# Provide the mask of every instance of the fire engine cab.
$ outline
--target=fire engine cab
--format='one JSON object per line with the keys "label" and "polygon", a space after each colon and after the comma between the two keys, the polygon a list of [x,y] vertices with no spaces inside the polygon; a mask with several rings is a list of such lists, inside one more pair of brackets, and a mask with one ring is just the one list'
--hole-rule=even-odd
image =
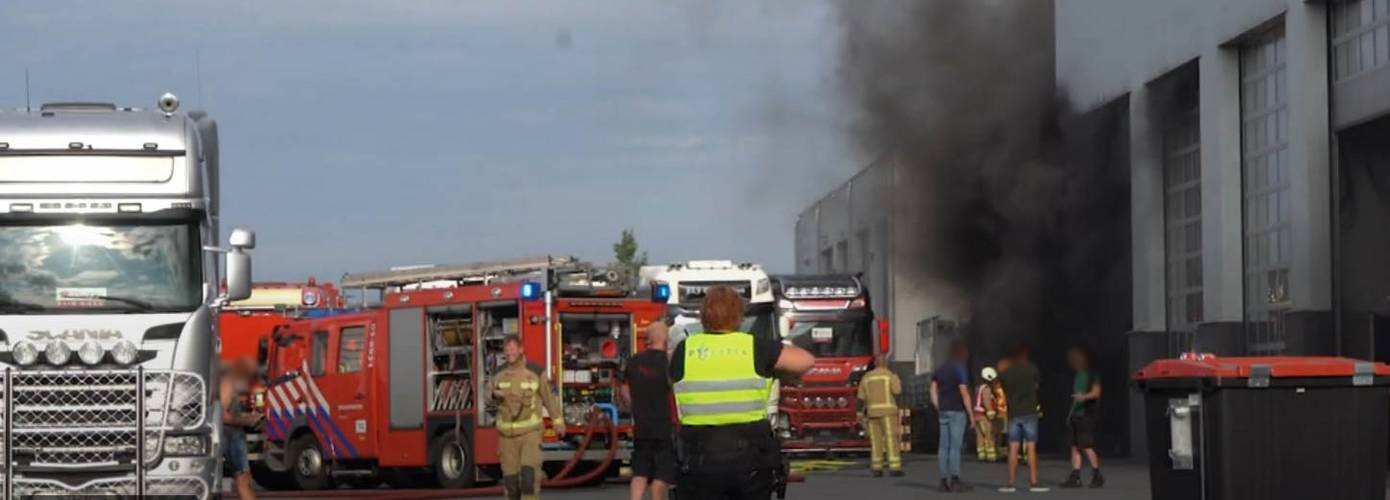
{"label": "fire engine cab", "polygon": [[790,452],[868,450],[869,444],[857,410],[857,389],[860,379],[873,365],[875,352],[888,352],[891,346],[886,319],[875,322],[867,290],[856,275],[776,276],[772,278],[772,288],[776,297],[779,328],[785,340],[812,353],[817,358],[814,367],[804,375],[799,386],[783,386],[780,390],[779,411],[773,426],[783,439],[783,450]]}
{"label": "fire engine cab", "polygon": [[249,298],[224,306],[219,316],[219,327],[221,346],[221,359],[226,361],[245,356],[257,357],[262,348],[261,341],[269,338],[271,331],[277,326],[285,323],[290,316],[304,311],[344,307],[343,297],[331,283],[320,284],[312,277],[302,283],[271,282],[254,284]]}
{"label": "fire engine cab", "polygon": [[[509,336],[521,337],[527,360],[558,387],[563,399],[569,436],[555,436],[548,421],[544,458],[549,466],[577,459],[601,481],[618,455],[596,445],[580,451],[579,436],[592,436],[599,415],[617,427],[621,437],[630,431],[630,419],[614,400],[621,362],[639,346],[639,331],[662,315],[665,306],[634,297],[616,285],[618,274],[601,271],[570,258],[539,258],[458,266],[422,266],[343,277],[343,288],[379,292],[381,304],[364,309],[293,321],[274,335],[269,362],[265,468],[282,474],[258,483],[275,488],[322,489],[338,482],[367,486],[379,477],[396,486],[417,486],[426,480],[446,489],[470,486],[480,472],[500,478],[493,412],[485,395],[487,385],[503,364],[502,343]],[[621,443],[595,439],[612,450]]]}

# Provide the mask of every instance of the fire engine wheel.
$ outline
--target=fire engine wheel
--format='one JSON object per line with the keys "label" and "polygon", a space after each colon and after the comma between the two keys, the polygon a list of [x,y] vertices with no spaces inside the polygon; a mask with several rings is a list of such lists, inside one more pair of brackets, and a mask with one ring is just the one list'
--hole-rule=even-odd
{"label": "fire engine wheel", "polygon": [[472,487],[476,478],[476,468],[471,456],[467,441],[451,433],[447,433],[442,435],[436,440],[431,453],[431,461],[435,478],[440,488],[451,489]]}
{"label": "fire engine wheel", "polygon": [[311,433],[305,433],[293,439],[289,447],[287,455],[290,459],[291,469],[295,484],[302,490],[318,490],[327,488],[330,483],[328,471],[328,464],[316,439]]}
{"label": "fire engine wheel", "polygon": [[297,485],[286,473],[274,471],[258,461],[251,464],[251,472],[254,482],[263,488],[271,490],[293,490]]}

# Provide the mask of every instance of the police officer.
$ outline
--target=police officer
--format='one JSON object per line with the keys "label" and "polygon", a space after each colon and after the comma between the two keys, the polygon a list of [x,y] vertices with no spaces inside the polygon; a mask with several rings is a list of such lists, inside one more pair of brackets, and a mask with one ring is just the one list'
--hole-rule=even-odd
{"label": "police officer", "polygon": [[814,359],[806,350],[784,344],[775,336],[758,337],[739,330],[743,320],[744,303],[739,294],[729,287],[715,286],[708,290],[701,312],[702,331],[687,338],[674,349],[669,369],[680,416],[679,445],[683,474],[676,494],[682,499],[769,499],[781,465],[780,448],[767,417],[767,405],[774,375],[798,376],[813,367]]}
{"label": "police officer", "polygon": [[898,376],[887,367],[886,356],[879,355],[876,359],[876,367],[865,374],[858,385],[858,398],[862,403],[871,445],[871,469],[874,477],[881,477],[883,473],[885,454],[890,476],[903,476],[899,444],[899,434],[901,423],[896,399],[901,393],[901,382]]}
{"label": "police officer", "polygon": [[507,365],[496,374],[491,389],[491,399],[497,406],[496,425],[499,435],[499,452],[506,497],[511,500],[538,499],[542,476],[540,451],[544,426],[541,410],[542,404],[551,417],[555,431],[563,436],[565,429],[562,413],[547,379],[527,365],[520,337],[510,336],[504,340],[503,351]]}

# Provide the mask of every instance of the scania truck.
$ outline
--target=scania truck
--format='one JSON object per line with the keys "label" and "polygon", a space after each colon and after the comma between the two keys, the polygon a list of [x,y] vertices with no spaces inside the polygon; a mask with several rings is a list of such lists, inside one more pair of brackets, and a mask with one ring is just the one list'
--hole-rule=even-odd
{"label": "scania truck", "polygon": [[[219,246],[218,153],[216,124],[204,112],[179,113],[177,97],[165,93],[150,110],[95,103],[56,103],[14,112],[0,112],[0,371],[3,498],[115,496],[211,499],[220,489],[221,410],[218,396],[216,310],[227,301],[247,298],[250,287],[250,256],[255,237],[249,230],[232,230],[226,249]],[[212,256],[224,254],[223,267]]]}

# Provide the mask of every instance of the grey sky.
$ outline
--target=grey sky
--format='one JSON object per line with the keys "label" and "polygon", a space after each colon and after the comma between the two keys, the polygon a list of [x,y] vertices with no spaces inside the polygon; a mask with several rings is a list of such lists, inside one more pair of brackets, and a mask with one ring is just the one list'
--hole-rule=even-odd
{"label": "grey sky", "polygon": [[[839,32],[831,6],[821,1],[443,1],[439,2],[8,1],[0,3],[0,42],[7,63],[0,67],[0,105],[11,109],[24,103],[23,68],[31,69],[34,100],[109,100],[148,107],[166,89],[180,94],[187,109],[206,107],[222,124],[225,222],[258,230],[257,279],[299,279],[310,274],[335,281],[342,272],[428,262],[456,262],[544,253],[571,254],[605,262],[621,227],[632,226],[655,262],[719,255],[763,262],[776,271],[792,269],[792,227],[799,209],[854,171],[833,79]],[[201,93],[195,79],[195,53],[201,53]]]}

